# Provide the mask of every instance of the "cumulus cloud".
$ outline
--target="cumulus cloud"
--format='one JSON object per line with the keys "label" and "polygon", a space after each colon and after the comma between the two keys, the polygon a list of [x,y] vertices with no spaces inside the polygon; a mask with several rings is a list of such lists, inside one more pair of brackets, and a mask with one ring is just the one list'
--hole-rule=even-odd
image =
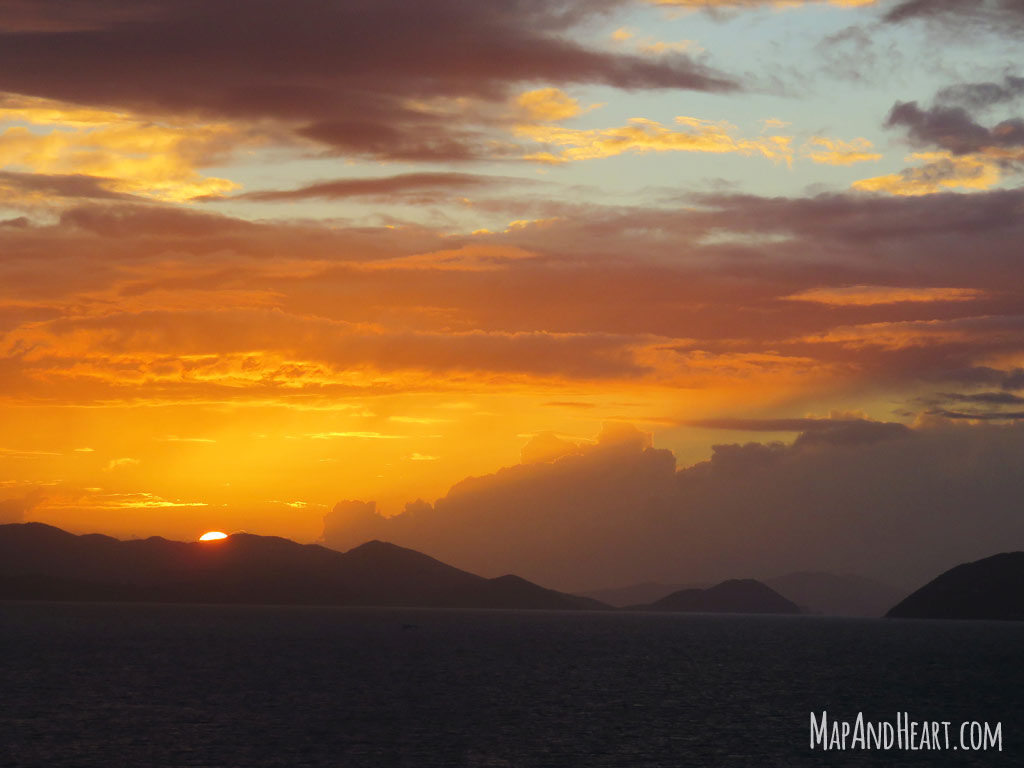
{"label": "cumulus cloud", "polygon": [[1024,523],[1017,506],[1024,484],[1017,461],[1024,444],[1024,426],[933,426],[916,428],[851,419],[795,420],[761,423],[717,420],[713,427],[804,430],[793,444],[755,443],[716,446],[710,460],[677,471],[672,453],[650,445],[649,437],[628,428],[605,434],[596,442],[543,460],[526,450],[535,460],[460,482],[432,506],[419,501],[397,516],[383,517],[371,502],[341,502],[325,517],[324,540],[342,550],[373,537],[420,549],[455,565],[492,576],[512,572],[560,589],[583,589],[652,580],[703,581],[804,570],[825,570],[861,573],[912,588],[957,563],[1024,546]]}
{"label": "cumulus cloud", "polygon": [[580,449],[579,443],[561,438],[550,432],[543,432],[534,436],[521,450],[521,464],[529,464],[552,461],[561,457],[579,453]]}
{"label": "cumulus cloud", "polygon": [[963,107],[936,106],[929,109],[923,109],[915,102],[896,102],[886,121],[887,127],[905,127],[911,142],[919,146],[933,146],[950,151],[955,155],[962,155],[988,149],[1017,147],[1024,146],[1024,120],[1017,118],[1004,121],[989,129],[974,121]]}
{"label": "cumulus cloud", "polygon": [[834,445],[851,445],[866,444],[907,434],[910,430],[901,423],[871,421],[861,418],[851,418],[835,417],[827,419],[807,418],[773,419],[766,418],[754,419],[725,418],[692,420],[687,424],[697,427],[738,431],[767,432],[799,432],[795,446],[823,443]]}
{"label": "cumulus cloud", "polygon": [[995,105],[1014,101],[1024,90],[1024,79],[1007,75],[1002,83],[961,83],[942,89],[936,94],[932,106],[922,107],[915,101],[895,102],[885,122],[885,127],[904,129],[908,144],[920,150],[907,158],[916,163],[898,173],[859,180],[852,185],[856,189],[906,196],[930,195],[953,188],[984,190],[996,186],[1006,175],[1019,173],[1024,167],[1024,120],[1018,117],[1007,118],[989,127],[980,122],[975,115]]}

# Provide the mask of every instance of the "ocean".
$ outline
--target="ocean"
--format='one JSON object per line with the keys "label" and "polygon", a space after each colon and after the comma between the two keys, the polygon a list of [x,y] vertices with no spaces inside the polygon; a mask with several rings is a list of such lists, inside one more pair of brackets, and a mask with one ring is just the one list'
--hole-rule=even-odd
{"label": "ocean", "polygon": [[[345,768],[442,766],[535,767],[823,766],[1024,765],[1024,624],[1016,623],[628,613],[0,602],[0,765],[13,767],[334,766]],[[824,750],[810,747],[810,713],[838,721],[895,721],[899,712],[914,721],[948,721],[954,746],[961,722],[999,724],[1002,750]]]}

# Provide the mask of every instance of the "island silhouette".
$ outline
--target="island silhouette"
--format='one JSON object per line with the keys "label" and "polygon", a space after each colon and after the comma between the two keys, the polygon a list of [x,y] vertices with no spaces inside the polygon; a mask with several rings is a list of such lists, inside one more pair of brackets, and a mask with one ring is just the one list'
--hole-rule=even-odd
{"label": "island silhouette", "polygon": [[[33,522],[0,525],[0,600],[22,600],[272,604],[503,609],[616,610],[610,605],[594,598],[551,590],[512,574],[490,579],[459,569],[420,552],[375,539],[343,552],[277,537],[240,533],[209,541],[180,542],[157,537],[124,541],[100,534],[77,535],[46,524]],[[1024,620],[1024,552],[1008,552],[952,568],[901,601],[884,615],[895,618],[982,619]],[[649,602],[623,606],[621,610],[708,613],[787,614],[808,613],[807,608],[756,579],[731,579],[707,588],[682,588]],[[823,574],[797,574],[781,580],[820,588],[841,583]],[[643,589],[660,590],[666,586],[650,584]]]}
{"label": "island silhouette", "polygon": [[800,607],[763,583],[753,579],[730,579],[706,589],[693,588],[676,591],[652,603],[630,606],[631,610],[721,613],[783,614],[798,614],[802,612]]}
{"label": "island silhouette", "polygon": [[1016,551],[998,554],[978,561],[961,564],[943,573],[910,595],[885,614],[891,618],[1003,620],[1024,620],[1024,552]]}
{"label": "island silhouette", "polygon": [[[855,574],[838,574],[820,571],[800,571],[758,580],[797,605],[804,613],[858,617],[880,617],[906,593],[890,585]],[[653,603],[675,592],[685,589],[704,589],[712,585],[707,583],[673,584],[658,582],[642,582],[625,586],[608,588],[576,593],[616,607],[624,607]]]}

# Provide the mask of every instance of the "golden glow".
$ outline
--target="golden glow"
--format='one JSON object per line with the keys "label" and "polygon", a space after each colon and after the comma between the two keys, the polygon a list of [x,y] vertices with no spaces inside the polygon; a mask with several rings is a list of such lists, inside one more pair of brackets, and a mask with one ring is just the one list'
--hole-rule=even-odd
{"label": "golden glow", "polygon": [[227,538],[228,534],[218,531],[210,531],[203,534],[198,540],[203,541],[219,540]]}
{"label": "golden glow", "polygon": [[908,160],[922,164],[904,169],[901,173],[891,174],[859,180],[851,184],[854,189],[873,192],[880,192],[900,196],[919,196],[939,193],[956,189],[977,190],[990,189],[1002,180],[1001,165],[1008,162],[1020,162],[1024,157],[1023,152],[1010,153],[1000,150],[980,154],[954,155],[949,151],[916,153],[909,156]]}
{"label": "golden glow", "polygon": [[835,140],[822,137],[814,137],[804,146],[804,154],[815,163],[830,165],[845,166],[863,162],[869,162],[881,160],[882,154],[871,151],[873,147],[872,142],[865,138],[857,138],[850,141]]}
{"label": "golden glow", "polygon": [[562,148],[555,152],[543,151],[530,154],[527,159],[553,164],[610,157],[627,153],[635,153],[673,151],[752,155],[759,154],[770,159],[790,161],[792,157],[791,137],[777,135],[749,139],[736,136],[736,128],[727,122],[715,122],[679,115],[675,120],[680,129],[673,129],[655,121],[637,117],[629,120],[627,125],[608,129],[574,129],[551,125],[520,125],[515,129],[519,135],[542,144]]}
{"label": "golden glow", "polygon": [[[75,174],[96,177],[101,186],[112,192],[130,194],[168,201],[185,201],[196,196],[224,194],[239,187],[228,179],[202,176],[197,169],[221,162],[240,144],[247,142],[242,131],[227,123],[195,123],[150,119],[125,113],[85,108],[44,99],[9,97],[0,100],[0,167],[44,174]],[[8,200],[41,204],[47,198],[41,193],[19,195],[0,186]]]}
{"label": "golden glow", "polygon": [[571,97],[563,91],[557,88],[545,88],[524,92],[518,96],[516,102],[519,107],[524,110],[530,119],[540,121],[559,121],[575,117],[583,111],[577,99]]}

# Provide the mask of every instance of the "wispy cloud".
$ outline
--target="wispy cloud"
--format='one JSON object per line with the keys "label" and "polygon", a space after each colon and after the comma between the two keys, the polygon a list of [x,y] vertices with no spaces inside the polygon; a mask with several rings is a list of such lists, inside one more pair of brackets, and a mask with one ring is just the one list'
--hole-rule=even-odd
{"label": "wispy cloud", "polygon": [[813,288],[783,298],[792,301],[802,301],[837,306],[870,306],[901,303],[968,301],[980,298],[981,292],[975,289],[947,287],[909,287],[857,285],[831,288]]}

